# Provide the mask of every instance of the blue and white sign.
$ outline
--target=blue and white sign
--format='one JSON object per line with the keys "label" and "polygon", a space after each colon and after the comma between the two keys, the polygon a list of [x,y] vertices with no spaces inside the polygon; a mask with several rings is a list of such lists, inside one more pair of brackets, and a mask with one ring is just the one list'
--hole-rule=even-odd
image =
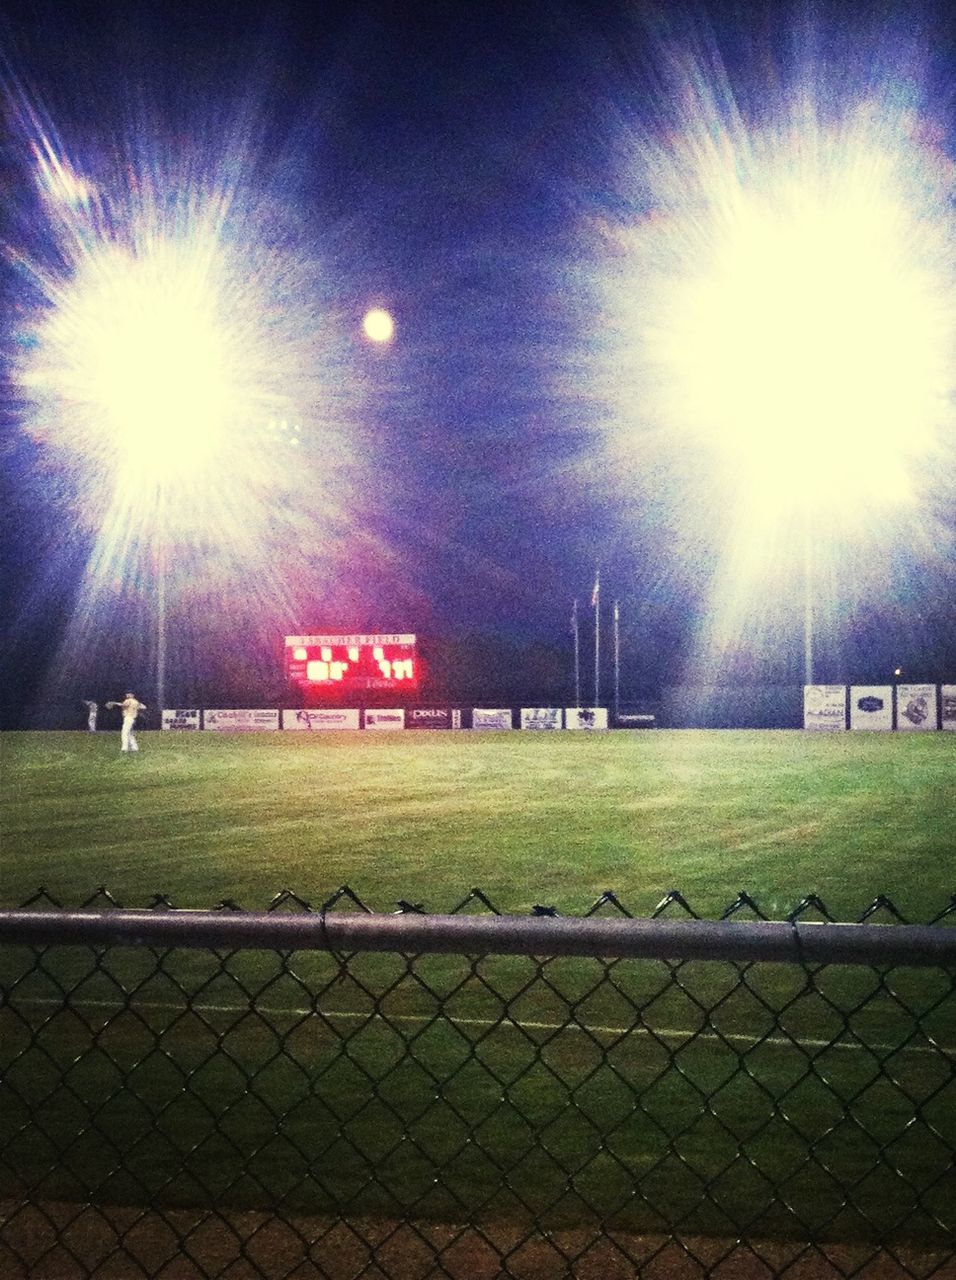
{"label": "blue and white sign", "polygon": [[401,731],[405,729],[405,711],[401,708],[395,709],[366,709],[364,716],[364,726],[366,730],[381,731]]}
{"label": "blue and white sign", "polygon": [[846,687],[842,685],[806,685],[804,689],[804,729],[816,731],[842,731],[846,729]]}
{"label": "blue and white sign", "polygon": [[543,730],[550,731],[562,729],[562,713],[560,708],[521,708],[521,730]]}
{"label": "blue and white sign", "polygon": [[289,709],[283,710],[282,721],[284,730],[311,732],[323,732],[337,730],[359,730],[359,710],[338,708],[307,708],[297,710]]}
{"label": "blue and white sign", "polygon": [[899,684],[896,689],[896,726],[900,732],[924,731],[935,731],[937,727],[937,690],[935,684]]}
{"label": "blue and white sign", "polygon": [[850,730],[867,730],[890,731],[893,726],[893,686],[852,686],[850,692]]}
{"label": "blue and white sign", "polygon": [[233,732],[254,732],[279,730],[279,713],[278,709],[208,709],[203,714],[203,727],[204,731]]}
{"label": "blue and white sign", "polygon": [[172,731],[197,731],[201,728],[200,709],[162,709],[162,729]]}
{"label": "blue and white sign", "polygon": [[956,731],[956,685],[950,684],[945,684],[940,687],[941,703],[941,729],[949,731]]}
{"label": "blue and white sign", "polygon": [[472,712],[472,728],[476,730],[512,730],[512,713],[510,708],[500,709],[474,708]]}
{"label": "blue and white sign", "polygon": [[565,708],[565,727],[570,730],[598,731],[608,729],[608,708],[599,707],[597,708]]}

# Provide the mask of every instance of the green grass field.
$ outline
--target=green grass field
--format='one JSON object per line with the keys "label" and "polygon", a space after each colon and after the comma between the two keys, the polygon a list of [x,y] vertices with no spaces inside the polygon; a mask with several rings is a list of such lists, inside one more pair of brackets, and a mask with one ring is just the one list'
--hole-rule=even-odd
{"label": "green grass field", "polygon": [[209,906],[226,896],[253,910],[287,887],[316,903],[347,882],[373,907],[388,911],[399,898],[424,902],[429,910],[450,910],[472,886],[481,886],[504,912],[525,912],[536,902],[579,913],[606,889],[614,889],[636,914],[647,913],[670,888],[679,888],[702,915],[719,911],[744,887],[770,915],[785,912],[810,891],[821,895],[838,918],[854,918],[877,893],[887,893],[910,920],[927,919],[942,908],[956,882],[956,734],[810,736],[794,732],[656,732],[604,735],[467,734],[187,735],[143,733],[138,757],[120,756],[117,734],[9,734],[2,736],[2,903],[15,906],[43,884],[64,903],[76,904],[102,883],[130,906],[165,891],[181,906]]}
{"label": "green grass field", "polygon": [[[485,1224],[538,1218],[557,1227],[600,1219],[621,1230],[821,1237],[858,1240],[887,1229],[905,1240],[945,1244],[955,1233],[956,1021],[951,977],[936,972],[829,970],[812,981],[792,966],[496,958],[232,954],[54,949],[41,956],[11,947],[1,969],[11,997],[3,1025],[7,1102],[0,1121],[0,1194],[16,1195],[23,1182],[52,1199],[359,1213],[454,1223],[474,1212]],[[403,898],[445,911],[479,885],[502,911],[525,913],[537,902],[578,914],[609,888],[636,914],[648,914],[666,891],[677,887],[701,915],[716,915],[744,888],[774,917],[816,892],[839,920],[855,918],[882,892],[913,922],[938,916],[956,885],[956,743],[945,734],[808,736],[798,733],[654,732],[597,736],[496,734],[202,736],[142,734],[139,757],[121,758],[116,735],[6,735],[3,740],[2,903],[16,906],[42,885],[64,905],[78,905],[103,883],[127,906],[165,892],[178,907],[207,907],[226,897],[257,910],[286,887],[317,905],[344,883],[381,911]]]}

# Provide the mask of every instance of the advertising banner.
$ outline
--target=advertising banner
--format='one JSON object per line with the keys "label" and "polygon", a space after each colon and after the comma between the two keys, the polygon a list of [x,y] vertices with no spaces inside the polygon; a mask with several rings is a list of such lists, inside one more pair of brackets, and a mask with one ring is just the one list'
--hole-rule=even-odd
{"label": "advertising banner", "polygon": [[521,730],[558,730],[562,728],[562,714],[560,708],[521,708]]}
{"label": "advertising banner", "polygon": [[951,731],[956,731],[956,685],[950,684],[941,685],[940,693],[941,697],[941,729]]}
{"label": "advertising banner", "polygon": [[846,729],[846,687],[842,685],[805,685],[804,690],[804,729],[818,731],[842,731]]}
{"label": "advertising banner", "polygon": [[337,730],[359,730],[359,709],[323,708],[287,709],[282,712],[282,728],[286,730],[313,732]]}
{"label": "advertising banner", "polygon": [[366,709],[364,716],[364,726],[366,730],[383,731],[405,730],[405,711],[401,708],[396,709]]}
{"label": "advertising banner", "polygon": [[474,708],[472,712],[472,728],[476,730],[510,730],[512,726],[512,713],[510,708],[504,709],[494,709]]}
{"label": "advertising banner", "polygon": [[899,731],[935,731],[937,727],[937,693],[936,686],[932,684],[901,684],[896,687],[896,726]]}
{"label": "advertising banner", "polygon": [[850,692],[850,730],[892,730],[893,691],[891,686],[852,686]]}
{"label": "advertising banner", "polygon": [[439,708],[411,708],[406,711],[406,729],[461,729],[461,713],[459,709]]}
{"label": "advertising banner", "polygon": [[614,719],[613,727],[623,729],[650,729],[656,727],[656,714],[647,712],[621,712]]}
{"label": "advertising banner", "polygon": [[599,707],[597,708],[565,708],[565,727],[570,730],[608,730],[608,708]]}
{"label": "advertising banner", "polygon": [[199,709],[180,710],[176,709],[162,709],[162,730],[171,730],[198,731],[200,727],[200,713]]}
{"label": "advertising banner", "polygon": [[229,732],[270,731],[279,729],[279,712],[276,708],[271,710],[253,709],[207,709],[203,716],[203,730]]}

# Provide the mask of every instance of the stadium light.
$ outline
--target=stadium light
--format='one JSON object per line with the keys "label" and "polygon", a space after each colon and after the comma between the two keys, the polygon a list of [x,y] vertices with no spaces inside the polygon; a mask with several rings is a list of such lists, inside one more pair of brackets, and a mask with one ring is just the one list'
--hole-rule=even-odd
{"label": "stadium light", "polygon": [[167,631],[167,581],[170,532],[181,522],[182,504],[175,494],[189,494],[200,504],[217,471],[223,473],[232,428],[242,429],[244,393],[241,350],[235,335],[219,313],[223,304],[216,286],[214,246],[200,239],[182,242],[155,237],[134,251],[105,245],[85,259],[41,332],[46,363],[33,384],[71,406],[69,431],[84,433],[87,453],[100,461],[106,483],[113,484],[127,510],[145,503],[155,514],[150,534],[154,549],[156,636],[156,701],[165,707]]}
{"label": "stadium light", "polygon": [[[674,289],[668,327],[661,336],[658,357],[669,372],[670,416],[690,422],[729,454],[750,503],[778,510],[781,502],[813,507],[837,507],[854,516],[871,501],[899,501],[910,492],[906,461],[926,446],[939,419],[948,374],[937,288],[887,158],[862,152],[855,160],[844,154],[842,169],[830,162],[821,174],[814,163],[802,174],[792,155],[778,158],[756,189],[737,191],[733,206],[724,210],[703,262]],[[865,457],[879,457],[880,467],[860,467]]]}
{"label": "stadium light", "polygon": [[[72,493],[77,522],[92,535],[92,548],[74,616],[50,673],[56,683],[74,679],[92,649],[100,649],[113,601],[128,632],[131,601],[143,601],[155,625],[156,698],[162,708],[166,696],[167,616],[175,573],[201,601],[238,598],[273,636],[294,609],[293,593],[322,573],[314,561],[328,541],[323,533],[343,521],[351,456],[344,427],[361,403],[361,389],[340,362],[346,341],[319,311],[327,286],[314,254],[290,233],[278,244],[272,223],[278,193],[241,192],[229,176],[243,168],[229,147],[210,173],[191,155],[180,171],[166,173],[156,156],[112,175],[113,182],[88,182],[43,139],[31,147],[42,218],[32,220],[30,253],[20,253],[24,274],[31,282],[31,307],[23,306],[23,339],[14,373],[22,407],[21,424]],[[322,445],[322,466],[310,468],[310,446]]]}
{"label": "stadium light", "polygon": [[736,581],[725,575],[717,613],[741,607],[744,581],[759,579],[772,552],[781,576],[802,573],[804,588],[804,663],[806,683],[813,683],[814,572],[831,533],[851,534],[893,519],[893,511],[914,499],[913,463],[931,449],[952,416],[956,341],[956,278],[947,170],[914,116],[891,91],[848,104],[840,117],[807,107],[805,97],[760,127],[748,128],[703,92],[667,153],[645,158],[648,183],[660,206],[628,234],[634,296],[622,300],[622,325],[630,336],[632,377],[620,376],[626,420],[643,424],[634,441],[639,448],[655,433],[710,458],[731,494],[738,534],[729,554]]}
{"label": "stadium light", "polygon": [[137,254],[107,250],[97,256],[74,281],[71,302],[52,317],[46,340],[58,346],[69,368],[72,400],[87,417],[92,436],[100,434],[102,451],[112,451],[121,474],[131,483],[144,487],[180,484],[199,468],[220,460],[232,426],[241,424],[243,395],[241,356],[233,333],[218,313],[221,306],[207,246],[159,241]]}

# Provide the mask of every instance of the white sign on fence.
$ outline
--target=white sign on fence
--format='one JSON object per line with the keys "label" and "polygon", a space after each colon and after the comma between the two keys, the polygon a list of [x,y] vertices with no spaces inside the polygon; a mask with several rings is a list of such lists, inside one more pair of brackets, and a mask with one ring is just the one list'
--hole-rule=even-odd
{"label": "white sign on fence", "polygon": [[199,731],[200,727],[200,709],[162,709],[162,730],[169,730]]}
{"label": "white sign on fence", "polygon": [[850,692],[850,730],[892,730],[893,692],[892,686],[852,686]]}
{"label": "white sign on fence", "polygon": [[260,709],[213,709],[204,711],[203,720],[203,730],[226,732],[270,731],[279,729],[279,711],[275,709],[266,710]]}
{"label": "white sign on fence", "polygon": [[937,727],[937,693],[936,686],[932,684],[901,684],[896,687],[896,723],[898,731],[935,731]]}
{"label": "white sign on fence", "polygon": [[956,731],[956,685],[950,684],[941,685],[940,693],[941,697],[941,729],[951,731]]}
{"label": "white sign on fence", "polygon": [[359,730],[359,709],[325,708],[309,708],[307,709],[285,709],[282,714],[282,728],[286,730],[312,732],[339,730]]}
{"label": "white sign on fence", "polygon": [[562,714],[560,708],[521,708],[521,730],[558,730],[562,728]]}
{"label": "white sign on fence", "polygon": [[608,730],[608,708],[599,707],[595,708],[565,708],[565,727],[570,730],[585,730],[589,731],[602,730]]}
{"label": "white sign on fence", "polygon": [[805,730],[824,731],[841,731],[846,729],[846,687],[842,685],[805,685],[804,690],[804,726]]}
{"label": "white sign on fence", "polygon": [[364,717],[364,726],[366,730],[385,731],[405,730],[405,713],[404,709],[366,709]]}
{"label": "white sign on fence", "polygon": [[499,709],[473,708],[472,713],[472,728],[476,730],[510,730],[512,726],[512,713],[510,708]]}

